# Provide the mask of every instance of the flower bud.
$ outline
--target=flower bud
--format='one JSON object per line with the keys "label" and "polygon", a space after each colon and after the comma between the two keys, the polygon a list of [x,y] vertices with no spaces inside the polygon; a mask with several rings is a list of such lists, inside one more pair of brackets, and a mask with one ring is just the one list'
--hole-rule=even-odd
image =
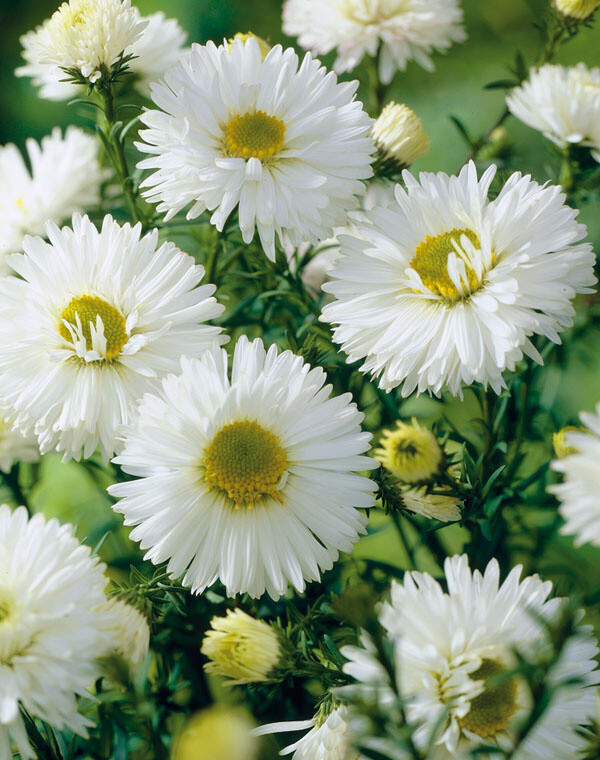
{"label": "flower bud", "polygon": [[237,39],[241,40],[244,44],[248,39],[254,39],[258,45],[261,53],[261,57],[263,61],[271,49],[271,45],[262,38],[250,32],[244,33],[239,32],[233,36],[235,37],[228,39],[229,49],[231,49],[231,44]]}
{"label": "flower bud", "polygon": [[269,680],[281,657],[281,646],[278,636],[268,623],[255,619],[240,609],[228,611],[226,617],[214,617],[211,622],[211,628],[205,635],[201,649],[202,653],[210,660],[205,666],[206,671],[233,679],[228,685],[263,682]]}
{"label": "flower bud", "polygon": [[553,447],[557,458],[562,459],[568,456],[578,453],[578,449],[567,444],[567,434],[571,432],[586,432],[585,428],[574,426],[566,426],[553,434]]}
{"label": "flower bud", "polygon": [[600,4],[599,0],[554,0],[554,5],[559,14],[568,20],[579,22],[583,22],[592,16]]}
{"label": "flower bud", "polygon": [[255,724],[245,710],[218,704],[194,714],[175,741],[172,756],[172,760],[253,760],[257,757],[259,741],[250,733]]}
{"label": "flower bud", "polygon": [[397,172],[409,166],[429,151],[430,143],[421,120],[407,105],[390,102],[383,110],[375,122],[372,129],[372,135],[380,154],[379,160],[383,164],[384,174],[386,161]]}
{"label": "flower bud", "polygon": [[399,420],[395,429],[388,429],[384,431],[380,442],[380,448],[375,449],[374,454],[375,458],[382,463],[384,467],[403,483],[425,483],[434,480],[443,467],[444,457],[442,450],[436,438],[431,431],[420,427],[417,420],[413,418],[411,426]]}

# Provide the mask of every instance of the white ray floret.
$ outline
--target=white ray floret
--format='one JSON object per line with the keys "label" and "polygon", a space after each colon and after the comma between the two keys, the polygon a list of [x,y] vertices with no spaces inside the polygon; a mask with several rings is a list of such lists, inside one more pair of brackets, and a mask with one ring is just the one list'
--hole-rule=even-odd
{"label": "white ray floret", "polygon": [[518,118],[529,126],[543,133],[546,137],[559,146],[578,145],[589,147],[594,160],[600,161],[600,68],[589,69],[583,62],[571,67],[547,64],[537,69],[531,70],[528,80],[510,92],[506,100],[509,110]]}
{"label": "white ray floret", "polygon": [[168,72],[163,83],[152,86],[152,98],[159,109],[147,111],[140,118],[148,128],[140,133],[144,141],[136,146],[152,156],[137,164],[140,168],[156,170],[143,183],[146,197],[168,219],[191,204],[187,219],[194,219],[207,209],[212,212],[211,221],[220,231],[236,207],[244,242],[251,242],[256,229],[267,255],[274,260],[275,235],[284,243],[316,242],[329,236],[334,226],[344,223],[347,211],[357,206],[357,197],[364,192],[363,180],[371,176],[370,160],[374,147],[369,135],[371,121],[354,97],[358,83],[337,83],[336,77],[307,55],[301,63],[293,50],[274,46],[264,58],[257,40],[252,38],[217,47],[210,41],[206,46],[192,45],[191,57]]}
{"label": "white ray floret", "polygon": [[[412,737],[417,747],[425,748],[433,737],[435,760],[467,757],[470,751],[484,743],[510,750],[520,724],[532,709],[530,691],[518,675],[497,682],[500,675],[517,667],[515,651],[530,659],[541,658],[550,646],[545,621],[557,623],[562,599],[548,599],[553,585],[535,576],[520,579],[522,567],[515,567],[502,584],[497,561],[491,560],[483,574],[470,570],[466,556],[448,558],[444,566],[448,592],[428,574],[407,572],[403,584],[392,582],[391,603],[385,604],[379,617],[394,647],[395,668],[400,691],[405,700],[407,720],[418,725]],[[548,682],[558,686],[546,710],[514,754],[515,760],[572,760],[586,743],[576,727],[589,724],[596,713],[597,686],[600,676],[595,659],[598,648],[589,626],[580,626],[566,642],[559,657],[548,673]],[[341,651],[349,661],[343,669],[360,683],[340,690],[386,701],[394,699],[383,667],[376,659],[373,646],[365,636],[364,647],[344,647]]]}
{"label": "white ray floret", "polygon": [[14,414],[14,424],[26,434],[35,432],[42,452],[63,451],[65,459],[90,456],[98,446],[106,459],[114,452],[117,428],[129,420],[134,404],[147,390],[157,387],[161,377],[178,367],[181,354],[199,355],[211,344],[225,341],[218,328],[201,324],[219,315],[223,308],[213,299],[214,285],[198,286],[205,269],[171,243],[159,244],[156,230],[141,238],[141,226],[120,225],[106,216],[100,231],[87,218],[74,215],[71,228],[47,225],[48,243],[38,237],[27,237],[23,245],[25,253],[9,256],[9,264],[22,279],[12,277],[0,279],[0,375],[3,393],[2,403]]}
{"label": "white ray floret", "polygon": [[434,51],[445,52],[453,42],[462,42],[467,38],[462,25],[463,12],[458,0],[286,0],[283,11],[283,28],[286,35],[297,36],[301,46],[319,56],[334,50],[338,53],[333,67],[339,73],[353,70],[365,55],[373,57],[379,55],[379,77],[382,83],[388,84],[397,70],[405,70],[408,61],[413,60],[431,72],[434,66],[431,56]]}
{"label": "white ray floret", "polygon": [[552,486],[548,489],[561,501],[559,511],[566,523],[561,530],[563,534],[575,536],[575,545],[589,543],[600,548],[600,404],[594,413],[581,413],[581,419],[587,430],[573,430],[565,433],[564,437],[565,443],[572,452],[563,458],[553,461],[551,467],[563,475],[564,482]]}
{"label": "white ray floret", "polygon": [[11,272],[5,261],[6,254],[20,252],[25,235],[44,235],[46,222],[51,221],[60,223],[77,213],[92,209],[99,204],[101,183],[107,177],[107,172],[101,168],[98,157],[98,141],[78,128],[69,126],[63,138],[60,128],[56,128],[38,144],[34,139],[28,139],[26,143],[30,170],[16,146],[9,144],[0,148],[0,273],[5,274]]}
{"label": "white ray floret", "polygon": [[323,308],[322,319],[335,325],[334,337],[351,362],[363,359],[362,372],[370,372],[387,391],[401,385],[403,395],[426,391],[439,395],[446,387],[454,396],[462,394],[462,383],[479,382],[499,392],[506,385],[502,375],[526,355],[542,363],[531,337],[540,334],[558,344],[560,331],[572,324],[574,312],[572,301],[577,293],[591,293],[596,280],[593,271],[595,258],[590,244],[579,242],[586,236],[586,227],[575,220],[579,212],[565,205],[560,186],[541,186],[529,177],[514,172],[492,202],[486,197],[497,167],[491,166],[479,180],[472,161],[457,175],[421,173],[418,180],[404,171],[405,189],[397,185],[395,206],[367,211],[368,223],[358,225],[357,234],[340,236],[341,255],[323,288],[337,299]]}
{"label": "white ray floret", "polygon": [[376,467],[374,461],[362,455],[369,448],[370,433],[360,432],[362,417],[348,394],[333,398],[322,368],[311,368],[288,350],[279,355],[274,345],[267,352],[259,339],[251,343],[243,336],[236,345],[230,381],[228,376],[226,351],[214,349],[198,360],[182,359],[180,375],[166,378],[159,393],[146,395],[139,404],[136,418],[125,434],[123,452],[114,460],[125,471],[139,479],[110,486],[110,493],[120,499],[114,508],[125,515],[125,525],[136,525],[130,536],[146,550],[146,558],[157,564],[168,561],[168,572],[198,593],[220,579],[229,595],[246,592],[255,598],[267,591],[274,600],[286,592],[289,581],[300,592],[308,581],[319,580],[321,571],[331,568],[340,551],[350,552],[367,522],[358,508],[373,506],[375,483],[354,473]]}
{"label": "white ray floret", "polygon": [[16,745],[23,760],[34,758],[19,707],[23,706],[31,716],[45,721],[58,730],[68,729],[85,737],[92,722],[78,713],[77,696],[85,694],[101,674],[97,660],[106,647],[108,639],[102,631],[101,616],[97,609],[104,599],[104,566],[91,556],[90,549],[77,541],[70,525],[61,525],[55,520],[47,521],[40,513],[29,519],[23,506],[12,512],[5,504],[0,511],[0,758],[12,758],[11,739]]}

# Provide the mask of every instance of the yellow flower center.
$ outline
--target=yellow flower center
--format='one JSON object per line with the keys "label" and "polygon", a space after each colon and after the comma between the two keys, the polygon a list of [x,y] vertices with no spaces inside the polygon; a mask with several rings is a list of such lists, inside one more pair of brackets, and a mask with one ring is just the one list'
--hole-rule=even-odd
{"label": "yellow flower center", "polygon": [[0,599],[0,624],[2,623],[10,617],[12,610],[12,606],[8,599]]}
{"label": "yellow flower center", "polygon": [[[485,739],[494,736],[507,728],[509,720],[517,708],[517,684],[514,678],[506,678],[496,685],[490,686],[486,683],[484,691],[472,700],[470,709],[466,716],[458,720],[459,726]],[[483,659],[480,667],[469,676],[473,680],[482,680],[487,681],[500,675],[506,671],[501,664],[493,660]]]}
{"label": "yellow flower center", "polygon": [[113,359],[118,356],[128,339],[125,319],[116,308],[100,298],[88,295],[83,295],[72,299],[60,315],[59,333],[67,341],[73,344],[73,337],[65,322],[71,325],[76,333],[81,333],[85,339],[87,351],[92,350],[93,346],[91,328],[97,329],[98,316],[101,319],[106,340],[106,359]]}
{"label": "yellow flower center", "polygon": [[[430,290],[448,301],[453,302],[463,299],[479,287],[480,283],[476,273],[469,262],[469,258],[463,249],[461,240],[464,235],[476,248],[480,248],[480,242],[476,234],[468,229],[454,229],[449,232],[432,237],[428,236],[417,248],[414,256],[410,263],[410,267],[418,272],[424,285]],[[459,290],[448,274],[448,258],[452,252],[465,263],[467,282],[462,281],[463,293]]]}
{"label": "yellow flower center", "polygon": [[280,151],[284,143],[285,129],[284,122],[259,110],[252,112],[248,112],[242,116],[238,115],[234,116],[224,127],[224,134],[225,152],[228,156],[248,159],[253,157],[262,160],[270,158]]}
{"label": "yellow flower center", "polygon": [[286,469],[287,457],[277,437],[254,421],[243,420],[226,425],[215,436],[205,452],[203,463],[205,481],[211,487],[223,491],[234,503],[236,508],[244,506],[250,509],[258,502],[267,497],[271,497],[280,501],[279,484]]}

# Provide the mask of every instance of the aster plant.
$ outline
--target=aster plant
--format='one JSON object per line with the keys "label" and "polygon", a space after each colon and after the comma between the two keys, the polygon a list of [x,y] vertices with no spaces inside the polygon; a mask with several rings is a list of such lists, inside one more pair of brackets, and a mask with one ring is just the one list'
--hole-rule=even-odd
{"label": "aster plant", "polygon": [[[593,352],[599,329],[594,211],[600,199],[600,70],[590,61],[561,58],[564,46],[591,33],[598,5],[594,0],[548,0],[535,22],[542,44],[515,53],[505,78],[488,83],[499,112],[472,124],[449,113],[461,142],[442,136],[451,123],[434,102],[436,67],[467,50],[477,32],[460,0],[284,0],[279,30],[227,28],[224,38],[193,40],[167,6],[149,15],[128,0],[68,0],[21,38],[23,60],[15,73],[75,123],[0,150],[0,760],[274,760],[279,754],[302,760],[597,760],[599,754],[600,393],[564,393]],[[412,78],[433,84],[413,99]]]}

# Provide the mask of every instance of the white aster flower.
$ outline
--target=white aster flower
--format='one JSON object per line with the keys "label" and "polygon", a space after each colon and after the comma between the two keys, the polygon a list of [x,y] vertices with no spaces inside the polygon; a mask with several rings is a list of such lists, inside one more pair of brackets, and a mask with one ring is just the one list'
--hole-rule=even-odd
{"label": "white aster flower", "polygon": [[230,381],[227,372],[227,353],[223,350],[207,351],[200,360],[181,359],[182,375],[164,378],[160,394],[147,394],[139,403],[137,418],[125,433],[123,452],[114,460],[126,472],[139,478],[109,487],[110,494],[121,499],[114,508],[125,515],[125,525],[136,525],[130,536],[148,550],[145,557],[156,564],[168,561],[167,571],[198,594],[220,578],[229,595],[246,592],[256,598],[266,591],[275,599],[286,592],[289,581],[299,592],[305,588],[305,581],[319,580],[321,570],[330,569],[341,551],[350,552],[367,522],[358,508],[373,506],[375,483],[352,472],[374,468],[374,461],[362,455],[369,447],[370,434],[359,430],[363,418],[348,394],[331,398],[323,369],[310,367],[289,351],[279,354],[275,345],[266,352],[259,338],[250,344],[244,336],[236,344]]}
{"label": "white aster flower", "polygon": [[168,219],[193,202],[186,218],[194,219],[207,209],[213,212],[210,220],[221,231],[228,217],[237,206],[243,241],[250,243],[256,228],[267,255],[274,260],[274,239],[276,233],[282,244],[314,243],[329,236],[334,226],[344,222],[347,210],[357,207],[357,196],[364,192],[362,180],[372,175],[370,160],[374,147],[369,136],[371,121],[354,97],[357,83],[337,83],[336,77],[308,55],[300,65],[295,51],[276,46],[263,58],[257,39],[251,38],[244,42],[238,38],[229,45],[193,45],[191,57],[169,71],[161,84],[152,86],[152,99],[161,110],[146,111],[140,119],[150,128],[139,133],[145,142],[136,144],[140,151],[154,155],[137,164],[140,168],[157,170],[142,182],[146,196]]}
{"label": "white aster flower", "polygon": [[137,399],[157,385],[160,377],[177,369],[182,353],[195,357],[214,342],[223,342],[218,328],[199,324],[223,312],[212,296],[214,285],[198,286],[205,269],[171,243],[159,244],[156,230],[141,238],[141,226],[120,225],[107,215],[99,232],[87,217],[73,216],[73,228],[47,225],[48,243],[38,237],[27,237],[23,245],[25,253],[9,256],[9,263],[22,280],[13,277],[0,279],[0,378],[4,404],[14,410],[15,424],[25,433],[36,432],[42,453],[54,450],[64,452],[64,459],[87,457],[99,446],[105,459],[113,454],[118,426],[127,422]]}
{"label": "white aster flower", "polygon": [[[140,37],[148,23],[131,6],[130,0],[70,0],[62,3],[52,16],[34,31],[22,38],[22,43],[25,47],[26,71],[20,70],[21,74],[34,76],[39,84],[48,84],[47,94],[54,97],[58,91],[51,83],[66,77],[62,69],[76,69],[91,83],[95,83],[118,62],[121,55]],[[42,66],[48,67],[45,74]]]}
{"label": "white aster flower", "polygon": [[[498,563],[492,559],[483,575],[469,569],[466,556],[446,559],[445,568],[448,593],[428,574],[406,572],[403,584],[393,582],[390,603],[383,606],[381,621],[393,643],[399,687],[406,704],[407,720],[419,724],[412,737],[418,747],[426,747],[437,724],[435,760],[465,757],[476,745],[490,744],[510,749],[516,728],[532,707],[528,689],[518,677],[507,678],[498,684],[490,684],[488,680],[516,667],[514,649],[528,657],[539,657],[549,646],[547,630],[541,620],[554,621],[560,609],[561,599],[548,600],[553,585],[533,575],[520,581],[521,567],[514,568],[504,582],[500,585]],[[513,756],[517,760],[572,760],[586,743],[577,731],[577,726],[589,724],[596,711],[596,685],[600,679],[595,660],[598,649],[588,626],[581,626],[566,643],[558,661],[547,675],[551,684],[561,684],[543,715]],[[342,654],[350,660],[343,669],[362,684],[357,690],[364,695],[377,695],[384,702],[392,697],[382,666],[376,661],[372,647],[365,638],[365,648],[343,647]],[[343,687],[350,695],[356,686]]]}
{"label": "white aster flower", "polygon": [[353,733],[351,720],[346,706],[340,705],[331,712],[323,722],[314,719],[303,721],[291,721],[264,725],[252,731],[253,736],[258,736],[282,732],[290,732],[311,729],[298,740],[281,751],[281,755],[293,754],[292,760],[361,760],[363,756],[353,748],[352,743]]}
{"label": "white aster flower", "polygon": [[60,128],[56,128],[38,144],[34,139],[28,139],[26,143],[30,166],[29,170],[19,150],[12,143],[0,148],[0,273],[6,274],[10,271],[5,262],[5,255],[21,251],[24,235],[44,235],[46,223],[50,221],[59,223],[77,213],[97,206],[100,199],[100,186],[108,173],[101,168],[98,158],[98,141],[78,128],[69,126],[63,138]]}
{"label": "white aster flower", "polygon": [[283,12],[283,31],[290,36],[297,36],[300,45],[320,57],[334,49],[338,55],[333,66],[338,73],[352,71],[366,54],[373,57],[379,53],[379,77],[382,83],[389,84],[397,70],[405,70],[408,60],[414,60],[429,72],[435,68],[430,54],[447,50],[453,42],[461,42],[467,39],[462,24],[463,13],[458,0],[286,0]]}
{"label": "white aster flower", "polygon": [[600,403],[595,414],[581,413],[581,419],[588,431],[574,429],[564,434],[568,455],[552,462],[551,468],[563,474],[564,482],[549,487],[549,491],[555,494],[560,502],[559,511],[566,523],[561,529],[561,533],[575,536],[575,545],[579,546],[585,543],[600,547],[600,412]]}
{"label": "white aster flower", "polygon": [[454,396],[462,393],[461,383],[481,382],[499,392],[505,385],[502,373],[526,355],[541,363],[542,359],[529,337],[538,334],[560,343],[559,332],[572,324],[574,311],[571,301],[577,293],[592,293],[594,256],[590,244],[578,243],[586,234],[586,227],[576,222],[577,211],[564,205],[565,196],[557,186],[543,186],[514,172],[493,202],[486,197],[497,167],[489,167],[479,181],[472,161],[456,175],[421,173],[418,181],[406,170],[403,175],[407,190],[397,185],[395,207],[369,211],[369,224],[358,225],[358,235],[340,237],[342,254],[323,289],[335,295],[337,300],[324,307],[321,319],[335,324],[334,338],[348,355],[348,362],[366,359],[360,370],[379,378],[379,386],[387,391],[402,384],[402,395],[426,391],[439,395],[446,386]]}
{"label": "white aster flower", "polygon": [[520,86],[513,89],[506,98],[507,105],[512,114],[531,127],[542,132],[544,136],[561,147],[574,144],[590,147],[593,158],[600,163],[600,68],[588,69],[582,62],[573,67],[546,64],[538,69],[532,69],[528,80]]}
{"label": "white aster flower", "polygon": [[13,512],[4,504],[0,511],[0,758],[12,758],[10,742],[14,741],[23,760],[34,758],[19,709],[20,704],[34,717],[45,721],[57,729],[68,729],[85,737],[91,722],[78,713],[76,696],[84,694],[100,674],[97,661],[106,643],[100,628],[97,608],[104,598],[104,566],[91,556],[90,549],[77,541],[70,525],[61,525],[55,520],[47,521],[40,513],[29,519],[23,506]]}
{"label": "white aster flower", "polygon": [[36,462],[41,458],[36,436],[31,434],[25,435],[20,431],[13,427],[13,422],[10,416],[6,417],[0,416],[0,470],[5,473],[9,472],[15,462]]}
{"label": "white aster flower", "polygon": [[107,634],[108,646],[103,654],[117,654],[121,656],[134,668],[140,665],[148,653],[150,637],[150,630],[147,618],[134,606],[116,597],[113,597],[104,601],[97,610],[101,620],[100,627]]}
{"label": "white aster flower", "polygon": [[[150,83],[157,81],[163,77],[167,70],[180,61],[185,51],[184,47],[187,35],[175,19],[167,19],[161,11],[145,17],[141,17],[137,9],[132,8],[137,17],[147,24],[139,37],[124,49],[125,55],[135,56],[127,65],[129,70],[135,77],[134,84],[147,97],[150,93]],[[40,40],[45,34],[45,29],[51,20],[46,20],[38,29],[29,32],[21,37],[22,55],[27,63],[14,71],[17,76],[30,77],[34,85],[40,88],[39,95],[44,98],[54,100],[66,100],[75,97],[84,91],[79,85],[63,81],[66,75],[59,66],[40,58]]]}

